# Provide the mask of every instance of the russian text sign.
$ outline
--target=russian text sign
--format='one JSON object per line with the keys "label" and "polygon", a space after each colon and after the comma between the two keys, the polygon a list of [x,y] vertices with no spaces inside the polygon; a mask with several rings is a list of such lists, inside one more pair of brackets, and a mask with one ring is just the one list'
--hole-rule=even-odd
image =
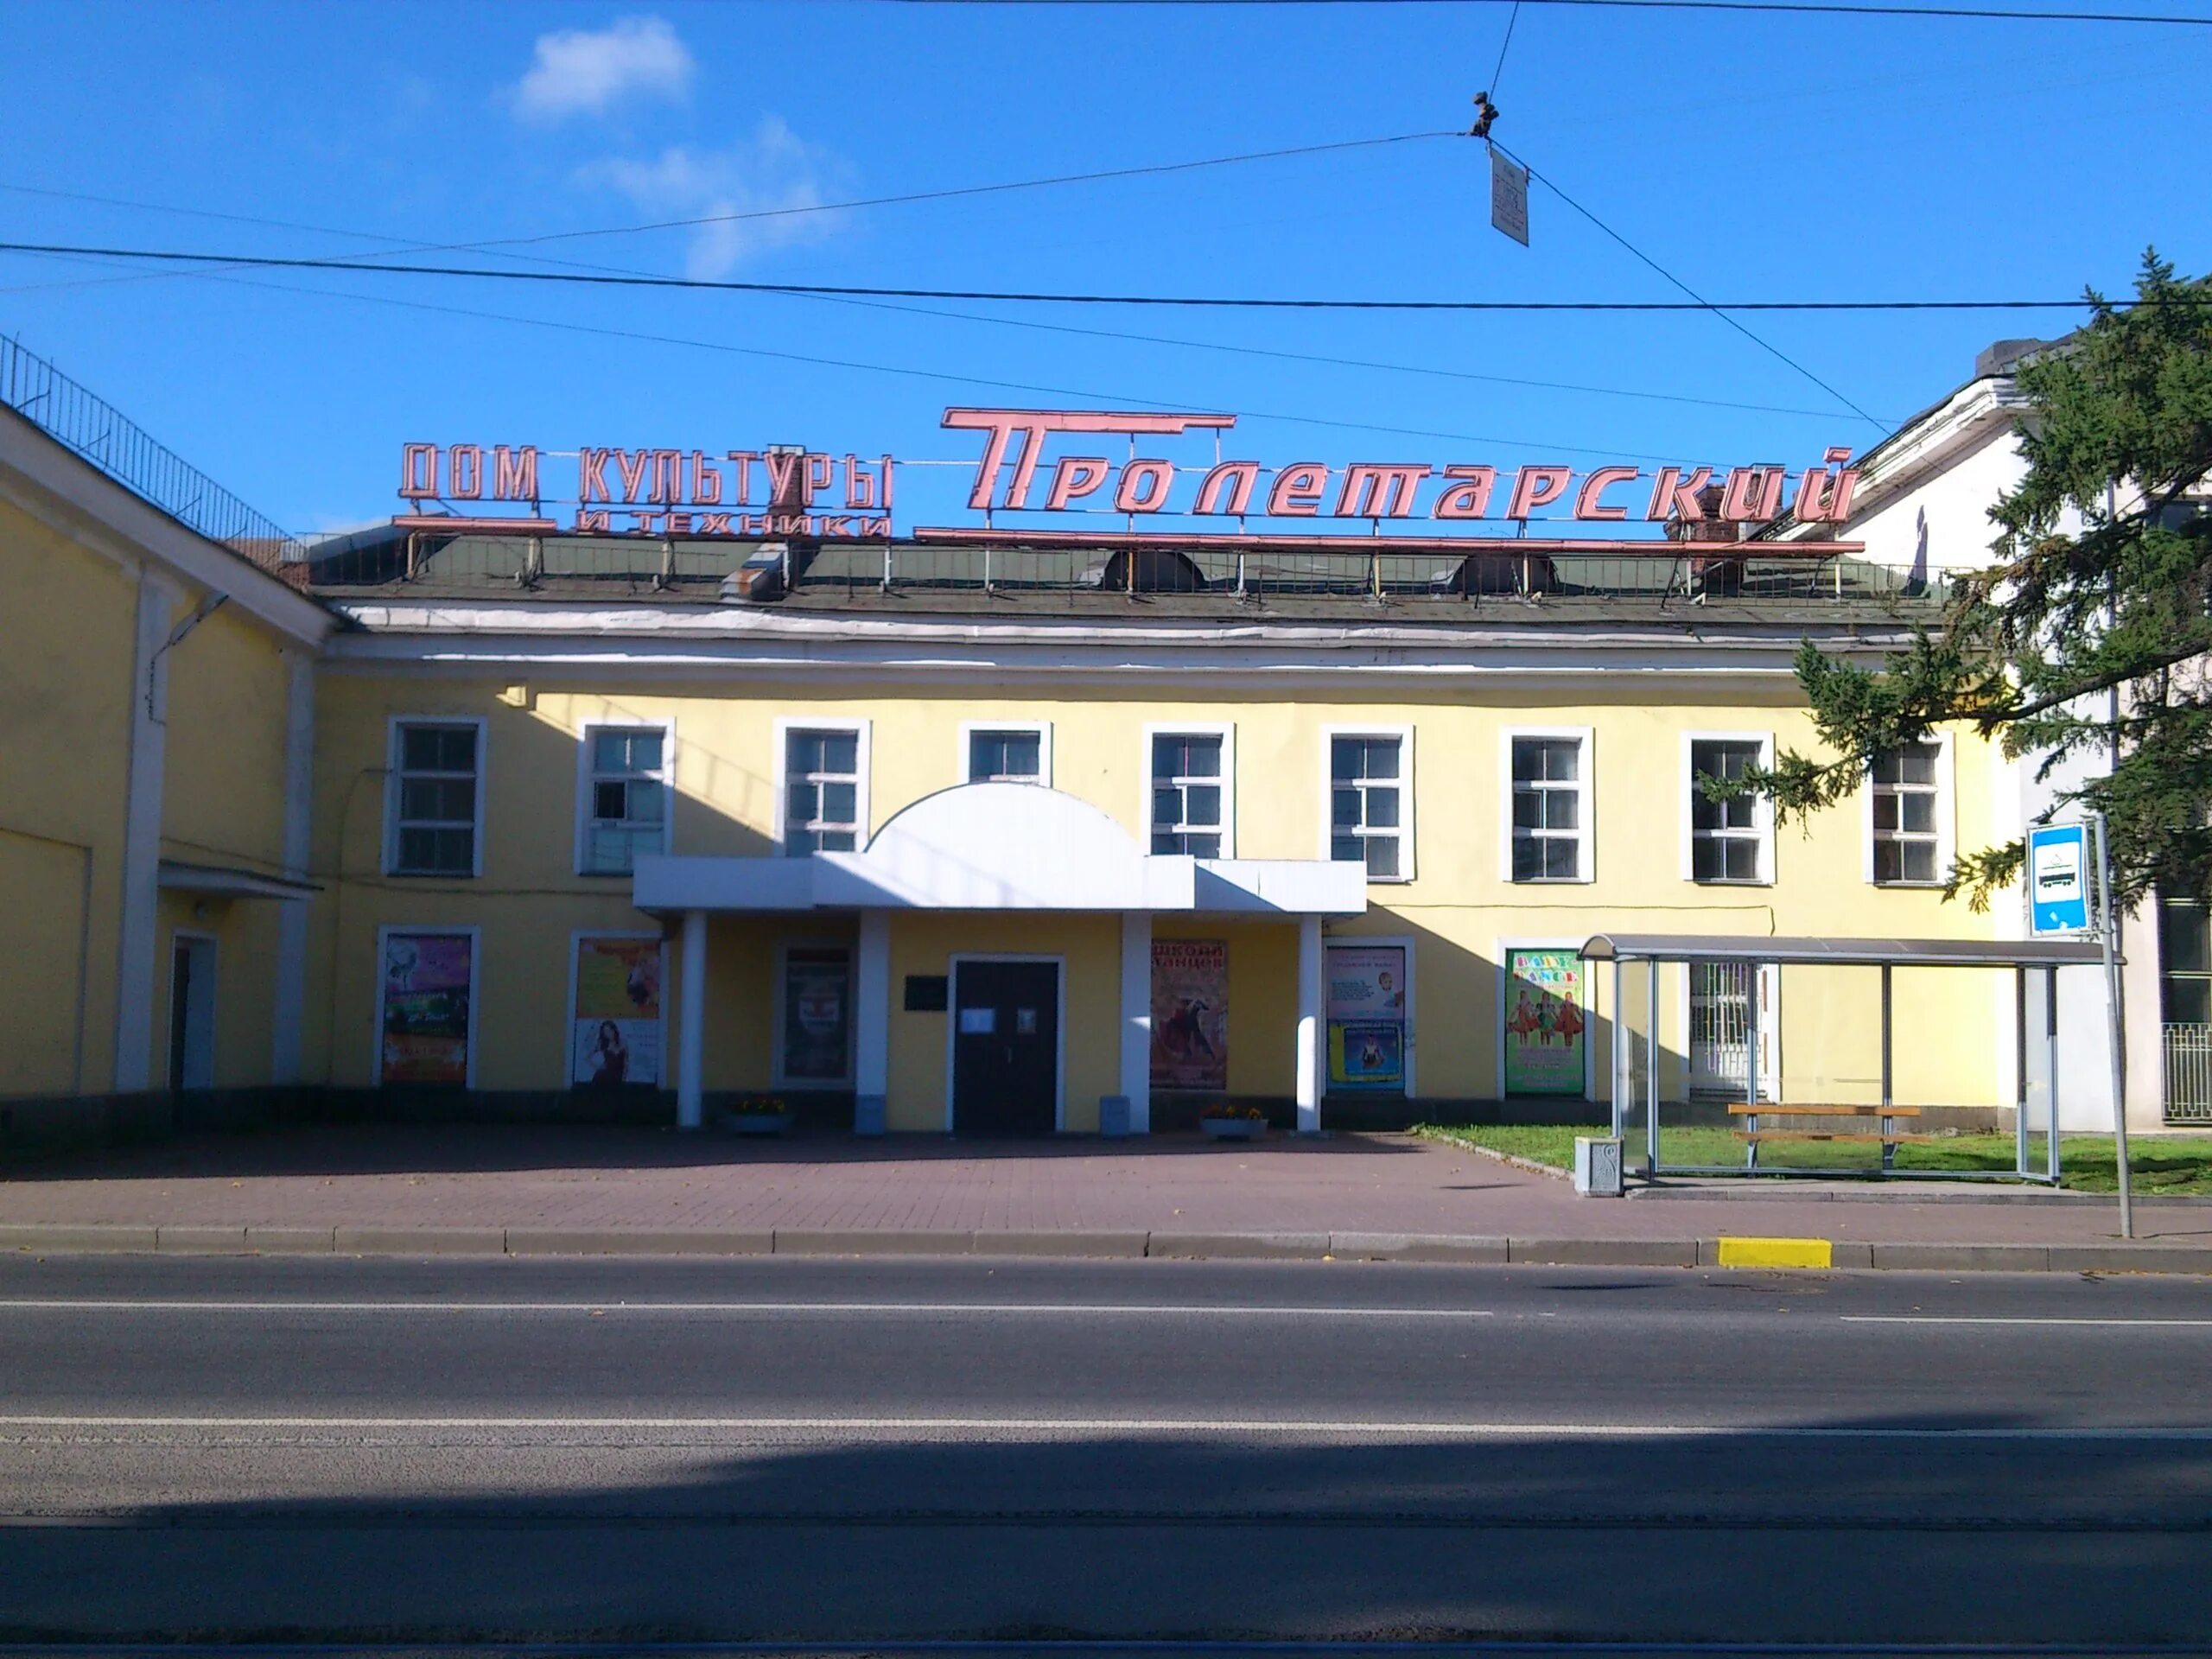
{"label": "russian text sign", "polygon": [[2037,827],[2029,830],[2028,855],[2031,932],[2035,936],[2084,933],[2091,929],[2087,876],[2088,838],[2084,826],[2078,823]]}

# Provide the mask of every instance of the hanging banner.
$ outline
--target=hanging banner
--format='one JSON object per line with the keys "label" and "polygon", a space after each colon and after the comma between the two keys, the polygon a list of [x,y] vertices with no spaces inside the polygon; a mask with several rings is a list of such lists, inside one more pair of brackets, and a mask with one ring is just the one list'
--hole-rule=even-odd
{"label": "hanging banner", "polygon": [[474,937],[469,933],[390,932],[383,935],[379,1006],[379,1083],[467,1085],[470,1080]]}
{"label": "hanging banner", "polygon": [[1529,245],[1529,170],[1508,159],[1503,152],[1493,149],[1491,153],[1491,222],[1494,228],[1526,247]]}
{"label": "hanging banner", "polygon": [[663,1018],[662,991],[663,944],[658,937],[586,936],[576,939],[571,1019],[571,1087],[604,1089],[630,1084],[658,1087],[662,1080]]}
{"label": "hanging banner", "polygon": [[1510,1095],[1580,1095],[1586,1088],[1586,1019],[1581,1006],[1584,966],[1576,949],[1510,949],[1505,953],[1506,993],[1503,1039],[1505,1061],[1505,1092]]}
{"label": "hanging banner", "polygon": [[1155,1089],[1226,1090],[1228,970],[1225,940],[1155,939],[1153,944],[1150,1080]]}
{"label": "hanging banner", "polygon": [[1406,951],[1403,946],[1329,946],[1325,957],[1328,1083],[1332,1088],[1402,1090],[1405,1084],[1404,1044],[1406,1020]]}
{"label": "hanging banner", "polygon": [[826,949],[792,949],[786,955],[783,995],[783,1076],[793,1084],[841,1084],[849,1081],[851,958],[847,950]]}

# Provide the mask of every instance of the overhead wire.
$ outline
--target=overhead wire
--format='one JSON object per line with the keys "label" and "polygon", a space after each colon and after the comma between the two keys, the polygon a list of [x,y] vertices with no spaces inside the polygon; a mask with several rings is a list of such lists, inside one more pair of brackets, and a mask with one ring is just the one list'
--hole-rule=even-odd
{"label": "overhead wire", "polygon": [[[0,251],[254,268],[320,270],[538,283],[688,290],[1069,305],[1315,311],[1474,313],[1682,313],[1700,311],[1835,313],[2080,309],[2089,302],[2082,297],[1866,300],[1691,300],[1688,301],[1396,299],[1092,293],[1075,291],[1006,290],[765,282],[580,271],[531,271],[354,259],[203,252],[156,248],[0,240]],[[2212,296],[2171,297],[2155,303],[2179,306],[2212,305]],[[2118,301],[2122,308],[2152,302]]]}
{"label": "overhead wire", "polygon": [[[1681,10],[1884,17],[1917,17],[2012,22],[2076,22],[2154,26],[2212,27],[2212,16],[1921,4],[1846,4],[1827,0],[1524,0],[1527,4],[1633,10]],[[883,3],[984,7],[1071,7],[1343,5],[1349,6],[1433,5],[1450,0],[879,0]]]}

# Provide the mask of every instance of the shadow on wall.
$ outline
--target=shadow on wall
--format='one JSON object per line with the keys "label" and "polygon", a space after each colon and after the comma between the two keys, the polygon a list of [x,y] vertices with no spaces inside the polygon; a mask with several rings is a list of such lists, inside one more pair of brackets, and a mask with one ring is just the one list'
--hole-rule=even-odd
{"label": "shadow on wall", "polygon": [[[2203,1446],[2108,1445],[2092,1460],[1936,1442],[1651,1433],[1635,1446],[1573,1433],[1473,1445],[1380,1433],[1356,1443],[1074,1430],[1050,1438],[851,1440],[824,1446],[760,1436],[741,1451],[705,1428],[671,1446],[567,1433],[543,1484],[471,1496],[466,1470],[429,1483],[397,1446],[385,1452],[378,1491],[325,1497],[288,1495],[326,1478],[312,1452],[273,1474],[278,1497],[143,1504],[125,1527],[56,1524],[7,1533],[0,1555],[17,1586],[1,1635],[149,1641],[188,1628],[207,1640],[756,1639],[1332,1637],[1867,1643],[1945,1642],[1964,1629],[1991,1643],[2153,1645],[2202,1639],[2201,1522],[2212,1456]],[[1065,1408],[1077,1414],[1156,1395],[1174,1349],[1158,1338],[1100,1352]],[[1213,1409],[1225,1421],[1313,1414],[1304,1367],[1271,1382],[1263,1367]],[[1827,1431],[1918,1429],[1923,1415],[1826,1412],[1800,1421]],[[1945,1411],[1958,1428],[2024,1427],[2005,1414]],[[865,1412],[845,1389],[823,1398],[825,1410]],[[943,1381],[944,1356],[929,1356],[918,1389]],[[585,1348],[630,1339],[613,1320]],[[548,1350],[544,1364],[567,1374],[578,1357]],[[486,1402],[507,1401],[500,1377],[483,1378]]]}

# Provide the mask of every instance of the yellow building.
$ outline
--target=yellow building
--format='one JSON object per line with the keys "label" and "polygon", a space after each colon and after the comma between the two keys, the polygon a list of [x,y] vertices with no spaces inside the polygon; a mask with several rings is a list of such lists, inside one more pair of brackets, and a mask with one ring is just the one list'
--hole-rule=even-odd
{"label": "yellow building", "polygon": [[[1762,805],[1707,804],[1694,779],[1816,743],[1789,662],[1801,639],[1871,657],[1901,644],[1934,602],[1844,548],[1710,549],[1386,540],[1371,551],[1282,537],[1170,553],[1141,538],[727,538],[438,527],[418,511],[385,530],[301,547],[190,531],[22,419],[0,416],[0,559],[16,644],[0,669],[1,1095],[16,1128],[137,1095],[285,1089],[417,1113],[671,1115],[696,1125],[753,1096],[869,1129],[1063,1131],[1179,1127],[1224,1102],[1302,1128],[1484,1114],[1592,1117],[1610,1088],[1613,1009],[1576,954],[1598,932],[1742,933],[1746,963],[1669,977],[1658,1014],[1663,1091],[1792,1100],[1878,1100],[1872,976],[1757,969],[1759,936],[1999,937],[1993,919],[1940,900],[1952,849],[1999,838],[2012,771],[1969,734],[1897,756],[1853,808],[1780,833]],[[2011,978],[1898,973],[1897,1097],[1989,1113],[2014,1100]]]}

